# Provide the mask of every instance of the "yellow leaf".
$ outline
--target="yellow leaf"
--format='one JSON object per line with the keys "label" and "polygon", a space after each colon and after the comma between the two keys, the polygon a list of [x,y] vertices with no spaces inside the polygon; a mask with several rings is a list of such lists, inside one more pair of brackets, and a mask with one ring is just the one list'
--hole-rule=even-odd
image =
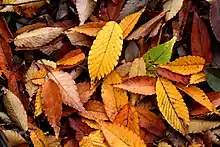
{"label": "yellow leaf", "polygon": [[73,30],[79,33],[81,33],[85,34],[89,36],[97,36],[98,33],[103,27],[106,23],[106,22],[101,21],[99,22],[90,22],[83,25],[77,26],[69,30]]}
{"label": "yellow leaf", "polygon": [[191,75],[190,80],[190,84],[195,84],[206,81],[206,76],[204,72],[201,72]]}
{"label": "yellow leaf", "polygon": [[213,106],[207,95],[199,88],[195,86],[191,85],[190,85],[187,87],[182,84],[178,84],[176,85],[177,87],[178,88],[190,96],[197,102],[204,106],[205,107],[210,111],[212,111],[217,112],[217,111]]}
{"label": "yellow leaf", "polygon": [[158,145],[158,147],[173,147],[170,145],[166,142],[160,142]]}
{"label": "yellow leaf", "polygon": [[143,11],[144,13],[145,8],[143,8],[143,9],[138,12],[137,12],[125,17],[120,23],[121,24],[119,24],[123,32],[123,38],[126,38],[129,33],[131,32],[135,25],[138,21],[142,13]]}
{"label": "yellow leaf", "polygon": [[182,96],[173,84],[169,81],[163,78],[158,78],[157,82],[156,83],[156,91],[158,106],[160,111],[163,115],[167,121],[173,128],[177,130],[183,134],[186,134],[186,129],[185,125],[182,121],[182,120],[186,123],[190,122],[189,121],[189,113],[185,103],[182,97]]}
{"label": "yellow leaf", "polygon": [[176,73],[183,75],[188,75],[197,73],[201,71],[202,71],[203,67],[204,67],[205,61],[204,59],[198,56],[184,56],[179,58],[174,61],[164,65],[160,65],[161,68],[164,68]]}
{"label": "yellow leaf", "polygon": [[125,104],[119,112],[114,121],[114,123],[120,124],[125,126],[135,133],[139,135],[140,133],[139,120],[138,113],[135,107],[131,105],[127,105],[129,104],[126,105]]}
{"label": "yellow leaf", "polygon": [[123,126],[118,124],[103,122],[99,122],[102,131],[107,141],[111,147],[146,147],[146,145],[142,139],[136,134],[134,133],[126,127]]}
{"label": "yellow leaf", "polygon": [[114,120],[117,114],[122,107],[123,106],[127,104],[128,104],[128,97],[126,91],[122,90],[123,89],[116,88],[109,84],[108,83],[108,79],[112,77],[110,76],[108,76],[106,80],[104,82],[102,86],[102,96],[104,105],[107,115],[111,121],[115,121]]}
{"label": "yellow leaf", "polygon": [[39,116],[42,112],[42,103],[41,92],[41,88],[39,88],[36,95],[35,106],[35,114],[34,112],[35,117]]}
{"label": "yellow leaf", "polygon": [[145,76],[146,74],[146,66],[145,62],[143,58],[137,58],[133,61],[132,65],[130,69],[129,76],[130,78],[138,76]]}
{"label": "yellow leaf", "polygon": [[33,74],[32,79],[31,81],[35,84],[38,85],[43,85],[45,81],[45,79],[44,79],[48,72],[45,68],[42,69]]}
{"label": "yellow leaf", "polygon": [[116,22],[112,21],[109,21],[98,34],[92,45],[90,52],[89,51],[88,64],[89,72],[91,80],[94,82],[96,78],[99,80],[103,77],[111,72],[117,64],[118,62],[119,57],[121,54],[123,42],[122,37],[122,31],[120,27]]}
{"label": "yellow leaf", "polygon": [[122,80],[118,73],[114,70],[115,71],[113,71],[107,76],[106,81],[107,84],[117,84],[122,82]]}
{"label": "yellow leaf", "polygon": [[83,53],[82,52],[80,49],[75,50],[71,51],[64,56],[61,60],[57,61],[57,65],[76,65],[85,59],[85,54]]}
{"label": "yellow leaf", "polygon": [[39,60],[36,62],[42,64],[45,66],[51,67],[51,68],[55,69],[57,65],[56,64],[55,62],[49,60],[43,59]]}
{"label": "yellow leaf", "polygon": [[44,134],[42,130],[38,129],[34,131],[31,131],[30,136],[32,143],[33,141],[34,147],[42,147],[46,145],[47,144],[47,140],[45,135]]}
{"label": "yellow leaf", "polygon": [[104,139],[104,135],[100,132],[102,131],[98,130],[97,131],[91,132],[88,136],[84,136],[80,142],[79,143],[80,147],[108,147],[108,145],[104,143],[105,137]]}
{"label": "yellow leaf", "polygon": [[98,123],[96,121],[82,118],[82,122],[86,123],[89,127],[95,129],[99,129],[100,127]]}

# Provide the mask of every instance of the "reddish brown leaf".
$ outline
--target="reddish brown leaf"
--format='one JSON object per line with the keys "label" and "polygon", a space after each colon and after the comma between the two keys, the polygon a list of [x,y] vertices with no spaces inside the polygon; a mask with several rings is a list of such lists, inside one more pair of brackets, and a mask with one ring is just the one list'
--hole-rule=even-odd
{"label": "reddish brown leaf", "polygon": [[60,128],[59,128],[58,124],[59,125],[62,113],[62,102],[60,90],[57,84],[52,80],[47,80],[42,87],[42,94],[41,92],[42,100],[42,106],[44,111],[48,118],[48,120],[52,127],[54,128],[55,134],[58,138]]}
{"label": "reddish brown leaf", "polygon": [[191,43],[192,55],[196,56],[200,56],[204,58],[205,59],[207,64],[210,64],[212,62],[212,58],[211,43],[210,36],[207,28],[205,24],[199,17],[197,13],[198,12],[194,12],[192,28],[191,41]]}
{"label": "reddish brown leaf", "polygon": [[165,132],[166,128],[166,127],[162,121],[163,120],[149,110],[147,107],[138,107],[137,109],[136,107],[138,114],[139,112],[139,116],[140,122],[139,121],[140,126],[144,128],[148,131],[158,136],[163,136]]}
{"label": "reddish brown leaf", "polygon": [[79,141],[85,136],[89,135],[93,130],[94,132],[94,129],[90,128],[86,123],[82,122],[82,120],[78,118],[69,118],[69,123],[72,129],[76,131],[76,139]]}
{"label": "reddish brown leaf", "polygon": [[214,2],[213,0],[210,8],[209,19],[214,33],[218,41],[220,41],[220,29],[219,24],[220,20],[219,15],[220,15],[219,11],[220,7],[220,1],[218,0],[214,0]]}
{"label": "reddish brown leaf", "polygon": [[107,6],[108,14],[111,20],[115,20],[119,17],[120,13],[121,10],[124,4],[125,0],[120,0],[117,4],[117,5],[111,1],[108,2],[108,8]]}
{"label": "reddish brown leaf", "polygon": [[12,71],[13,67],[13,57],[11,51],[11,49],[9,45],[4,38],[1,38],[0,41],[0,57],[1,55],[3,60],[0,60],[4,62],[3,64],[8,70]]}
{"label": "reddish brown leaf", "polygon": [[13,36],[9,29],[6,21],[4,17],[2,16],[1,15],[0,22],[0,34],[8,43],[12,41],[13,41]]}
{"label": "reddish brown leaf", "polygon": [[77,92],[79,93],[79,97],[82,103],[84,103],[88,102],[89,99],[91,95],[95,92],[96,88],[95,86],[93,89],[90,89],[90,83],[86,82],[82,82],[84,83],[78,83],[76,84],[77,88]]}
{"label": "reddish brown leaf", "polygon": [[190,76],[185,76],[175,73],[172,72],[166,69],[162,68],[159,67],[157,70],[157,74],[172,81],[179,82],[177,83],[189,84],[190,78]]}

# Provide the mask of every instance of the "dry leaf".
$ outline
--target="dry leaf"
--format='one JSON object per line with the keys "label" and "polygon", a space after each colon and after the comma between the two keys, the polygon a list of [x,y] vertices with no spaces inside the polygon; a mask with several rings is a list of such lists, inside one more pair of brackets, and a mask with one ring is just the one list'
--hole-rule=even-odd
{"label": "dry leaf", "polygon": [[197,73],[201,71],[202,71],[203,67],[204,67],[205,61],[204,59],[198,56],[184,56],[179,58],[174,61],[164,65],[158,65],[162,68],[168,69],[169,70],[175,73],[177,73],[183,75],[188,75]]}
{"label": "dry leaf", "polygon": [[123,38],[126,38],[130,32],[131,32],[138,21],[143,11],[144,13],[145,9],[145,8],[141,10],[140,11],[125,17],[126,18],[123,18],[121,22],[120,21],[119,25],[121,28],[123,32]]}
{"label": "dry leaf", "polygon": [[106,112],[107,115],[112,122],[113,122],[116,116],[119,111],[124,105],[128,104],[128,97],[126,91],[122,90],[123,89],[116,88],[109,84],[108,83],[108,82],[111,77],[112,76],[108,76],[106,80],[104,82],[102,86],[102,97],[104,105]]}
{"label": "dry leaf", "polygon": [[46,145],[47,145],[47,139],[42,130],[38,129],[34,131],[31,131],[30,136],[32,143],[33,141],[34,147],[42,147]]}
{"label": "dry leaf", "polygon": [[10,91],[7,89],[5,89],[5,94],[3,100],[4,105],[6,109],[7,113],[11,119],[12,120],[23,130],[26,131],[28,130],[28,126],[27,115],[22,103],[21,102],[19,98]]}
{"label": "dry leaf", "polygon": [[[189,121],[189,113],[185,103],[182,97],[182,96],[173,84],[167,80],[163,78],[158,78],[156,85],[156,90],[158,106],[160,111],[163,115],[167,121],[173,128],[177,130],[183,134],[186,134],[186,127],[184,123],[186,123],[186,125]],[[182,120],[183,118],[183,122]]]}
{"label": "dry leaf", "polygon": [[125,77],[129,72],[132,65],[132,63],[130,62],[126,62],[128,63],[125,63],[120,66],[116,68],[116,70],[120,77]]}
{"label": "dry leaf", "polygon": [[80,102],[79,94],[77,92],[77,88],[75,84],[75,81],[73,80],[71,75],[65,72],[61,71],[55,71],[51,73],[49,73],[49,77],[55,81],[59,86],[61,91],[62,96],[62,100],[64,104],[68,105],[78,110],[79,111],[85,111],[85,110],[81,101]]}
{"label": "dry leaf", "polygon": [[59,125],[62,113],[62,102],[60,90],[58,86],[54,81],[49,79],[49,80],[46,81],[42,87],[42,91],[41,95],[42,99],[42,106],[44,111],[48,118],[48,120],[52,127],[54,128],[55,134],[58,137],[60,129],[58,125]]}
{"label": "dry leaf", "polygon": [[129,78],[130,78],[138,76],[145,76],[147,71],[146,70],[146,66],[145,62],[143,58],[136,58],[133,62],[131,66],[129,74]]}
{"label": "dry leaf", "polygon": [[19,146],[21,144],[26,143],[25,139],[18,133],[14,131],[10,130],[3,130],[3,132],[8,140],[10,145],[13,146]]}
{"label": "dry leaf", "polygon": [[82,103],[84,103],[88,102],[89,99],[95,91],[96,89],[96,87],[95,87],[91,89],[90,87],[91,87],[90,83],[86,82],[82,82],[84,83],[78,83],[76,84],[77,88],[77,92],[79,93],[79,97]]}
{"label": "dry leaf", "polygon": [[179,11],[181,8],[183,4],[183,1],[185,0],[170,0],[166,1],[166,2],[163,6],[164,10],[167,11],[166,15],[166,19],[167,21],[171,19],[175,16],[176,16],[176,15]]}
{"label": "dry leaf", "polygon": [[206,74],[204,72],[201,72],[191,75],[190,80],[190,84],[195,84],[206,81]]}
{"label": "dry leaf", "polygon": [[139,123],[138,113],[135,107],[131,105],[127,104],[128,105],[124,105],[119,112],[115,118],[114,123],[120,124],[127,127],[129,129],[138,135],[140,134],[140,130]]}
{"label": "dry leaf", "polygon": [[107,147],[109,146],[105,143],[104,142],[105,138],[101,131],[99,130],[92,132],[87,136],[83,137],[79,144],[80,146],[81,147]]}
{"label": "dry leaf", "polygon": [[112,21],[109,21],[98,34],[96,38],[93,43],[93,44],[89,53],[88,62],[88,66],[90,77],[94,83],[95,79],[99,80],[111,72],[118,62],[119,57],[121,54],[123,41],[122,38],[122,31],[120,27],[116,22]]}
{"label": "dry leaf", "polygon": [[189,126],[188,131],[189,129],[189,133],[198,133],[212,129],[218,127],[220,124],[220,122],[219,121],[215,121],[199,120],[194,119],[190,120]]}
{"label": "dry leaf", "polygon": [[93,37],[97,36],[98,32],[104,27],[107,22],[99,21],[101,22],[90,22],[83,25],[77,26],[69,30],[77,31],[76,32],[85,34],[89,36],[95,36]]}
{"label": "dry leaf", "polygon": [[105,111],[104,105],[98,101],[92,100],[93,101],[88,101],[84,106],[86,110],[86,112],[79,112],[80,115],[86,118],[93,120],[108,120],[108,117]]}
{"label": "dry leaf", "polygon": [[42,112],[42,103],[41,92],[41,88],[39,88],[36,95],[35,104],[35,112],[34,113],[35,117],[38,117]]}
{"label": "dry leaf", "polygon": [[104,122],[99,122],[102,131],[106,139],[111,147],[142,147],[146,147],[146,145],[142,139],[138,136],[126,127],[125,127],[122,125],[115,124]]}
{"label": "dry leaf", "polygon": [[137,93],[137,94],[150,95],[155,94],[155,88],[156,82],[156,78],[145,76],[139,76],[141,77],[136,77],[124,80],[121,84],[117,84],[113,86],[119,88],[126,90],[130,92]]}
{"label": "dry leaf", "polygon": [[94,10],[96,3],[92,0],[76,0],[76,7],[78,12],[80,23],[80,25],[85,24],[83,23],[87,20]]}
{"label": "dry leaf", "polygon": [[87,124],[90,128],[96,129],[96,130],[100,128],[99,124],[95,121],[93,120],[86,119],[82,119],[83,122]]}
{"label": "dry leaf", "polygon": [[44,59],[40,59],[42,60],[38,60],[37,63],[42,64],[44,66],[48,67],[49,68],[56,69],[57,67],[56,63],[52,61]]}
{"label": "dry leaf", "polygon": [[42,46],[48,43],[57,37],[62,33],[64,29],[63,28],[55,27],[43,27],[45,28],[41,28],[33,30],[29,32],[25,32],[17,36],[14,40],[15,45],[19,47],[37,47]]}
{"label": "dry leaf", "polygon": [[33,83],[37,85],[43,85],[45,81],[45,76],[47,75],[48,71],[44,68],[34,73],[31,80],[32,82]]}

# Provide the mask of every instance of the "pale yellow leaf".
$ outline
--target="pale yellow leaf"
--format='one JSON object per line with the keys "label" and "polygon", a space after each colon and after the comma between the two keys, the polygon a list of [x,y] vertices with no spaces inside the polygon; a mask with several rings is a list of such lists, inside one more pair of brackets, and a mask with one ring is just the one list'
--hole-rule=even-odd
{"label": "pale yellow leaf", "polygon": [[76,0],[76,7],[78,12],[80,23],[80,25],[85,24],[83,23],[87,20],[94,10],[96,3],[92,0]]}
{"label": "pale yellow leaf", "polygon": [[219,121],[215,121],[201,120],[191,119],[193,120],[190,120],[189,126],[188,131],[189,129],[189,133],[198,133],[212,129],[218,127],[220,124],[220,122]]}
{"label": "pale yellow leaf", "polygon": [[146,147],[146,145],[142,139],[136,134],[134,133],[126,127],[122,125],[111,123],[103,122],[99,122],[102,131],[107,141],[111,147]]}
{"label": "pale yellow leaf", "polygon": [[197,102],[204,106],[205,107],[210,111],[217,112],[217,111],[213,105],[212,104],[210,100],[206,94],[199,88],[193,85],[186,86],[182,84],[178,84],[176,85],[177,87],[178,88],[190,96]]}
{"label": "pale yellow leaf", "polygon": [[17,96],[7,89],[5,89],[5,94],[3,100],[4,105],[6,109],[7,113],[11,119],[12,120],[22,129],[26,131],[27,131],[28,127],[27,115],[23,105],[20,100]]}
{"label": "pale yellow leaf", "polygon": [[184,56],[179,58],[174,61],[167,64],[158,65],[162,68],[168,69],[169,70],[175,73],[177,73],[183,75],[188,75],[197,73],[203,70],[204,64],[205,64],[205,60],[202,58],[198,56]]}
{"label": "pale yellow leaf", "polygon": [[84,109],[82,102],[80,100],[79,95],[77,91],[77,86],[76,88],[75,82],[72,78],[72,77],[69,73],[61,71],[55,71],[53,72],[48,74],[51,80],[52,78],[59,86],[61,90],[62,95],[62,99],[63,103],[68,105],[78,110],[79,111],[85,111],[85,107]]}
{"label": "pale yellow leaf", "polygon": [[156,85],[156,91],[158,106],[160,111],[169,124],[175,129],[182,133],[182,134],[186,134],[186,127],[184,123],[186,123],[186,125],[189,121],[189,113],[185,103],[182,97],[182,96],[176,88],[171,82],[166,79],[162,78],[158,78]]}
{"label": "pale yellow leaf", "polygon": [[105,138],[104,137],[104,136],[100,130],[96,130],[98,131],[91,132],[88,136],[84,136],[80,142],[79,143],[80,147],[108,147],[108,145],[104,143]]}
{"label": "pale yellow leaf", "polygon": [[54,27],[46,27],[37,29],[27,32],[25,32],[17,36],[14,40],[15,45],[19,47],[37,47],[42,46],[50,42],[57,37],[63,32],[64,28]]}
{"label": "pale yellow leaf", "polygon": [[101,21],[99,22],[90,22],[83,25],[77,26],[69,30],[73,30],[79,33],[81,33],[85,34],[89,36],[97,36],[98,33],[103,27],[106,23],[106,22]]}
{"label": "pale yellow leaf", "polygon": [[39,60],[36,62],[42,64],[45,66],[51,67],[51,68],[55,69],[57,66],[55,62],[49,60],[43,59]]}
{"label": "pale yellow leaf", "polygon": [[41,93],[41,89],[42,88],[38,89],[36,96],[35,105],[35,112],[34,113],[35,117],[38,117],[42,112],[42,102]]}
{"label": "pale yellow leaf", "polygon": [[176,16],[176,15],[179,11],[181,8],[183,4],[183,1],[185,0],[170,0],[166,1],[166,2],[163,6],[164,10],[167,11],[166,15],[166,19],[167,21],[171,19],[175,16]]}
{"label": "pale yellow leaf", "polygon": [[122,20],[119,24],[123,32],[123,38],[126,38],[130,32],[131,32],[138,21],[142,13],[143,11],[144,13],[145,8],[143,8],[143,9],[137,12],[127,16]]}
{"label": "pale yellow leaf", "polygon": [[89,53],[88,61],[88,65],[90,77],[93,82],[96,79],[100,80],[103,77],[111,72],[117,64],[118,62],[119,57],[121,54],[123,41],[122,38],[122,31],[120,27],[117,23],[113,21],[109,21],[98,34],[96,38],[93,43],[93,44]]}
{"label": "pale yellow leaf", "polygon": [[137,58],[133,61],[132,65],[130,69],[129,76],[130,78],[138,76],[145,76],[146,74],[146,66],[145,62],[143,58]]}
{"label": "pale yellow leaf", "polygon": [[191,75],[190,80],[190,84],[195,84],[206,81],[206,76],[204,72],[201,72]]}
{"label": "pale yellow leaf", "polygon": [[25,139],[18,133],[14,131],[10,130],[3,130],[3,132],[8,140],[10,145],[13,146],[19,146],[21,144],[26,143]]}

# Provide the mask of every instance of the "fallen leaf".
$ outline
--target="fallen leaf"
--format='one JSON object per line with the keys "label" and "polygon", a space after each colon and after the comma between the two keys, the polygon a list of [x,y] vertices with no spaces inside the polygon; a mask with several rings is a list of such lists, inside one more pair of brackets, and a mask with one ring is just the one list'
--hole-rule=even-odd
{"label": "fallen leaf", "polygon": [[32,75],[32,79],[31,80],[33,84],[39,85],[43,85],[45,81],[45,76],[47,75],[48,71],[44,68],[36,72]]}
{"label": "fallen leaf", "polygon": [[220,18],[217,16],[219,15],[220,1],[218,0],[214,0],[216,1],[212,1],[210,8],[209,17],[210,23],[213,31],[215,35],[216,39],[220,41],[220,28],[218,27],[219,25]]}
{"label": "fallen leaf", "polygon": [[137,93],[137,94],[150,95],[155,94],[156,90],[155,92],[156,78],[146,76],[142,76],[140,77],[136,77],[124,80],[121,84],[117,84],[113,86],[119,88],[126,90],[130,92]]}
{"label": "fallen leaf", "polygon": [[79,97],[82,103],[84,103],[88,102],[88,101],[94,92],[95,92],[96,88],[95,86],[93,89],[90,89],[91,86],[90,83],[86,82],[81,82],[83,83],[78,83],[76,84],[77,88],[77,92],[79,93]]}
{"label": "fallen leaf", "polygon": [[220,73],[219,69],[213,68],[208,69],[206,70],[207,82],[212,89],[217,92],[220,91],[220,84],[219,86],[220,78]]}
{"label": "fallen leaf", "polygon": [[206,76],[204,72],[201,72],[191,75],[190,80],[190,84],[195,84],[206,81]]}
{"label": "fallen leaf", "polygon": [[167,12],[166,15],[166,19],[167,21],[171,19],[175,16],[176,16],[176,15],[180,10],[183,4],[183,1],[185,0],[169,0],[163,5],[163,9]]}
{"label": "fallen leaf", "polygon": [[14,40],[15,45],[19,47],[37,47],[42,46],[48,43],[57,37],[62,33],[64,29],[60,27],[43,27],[45,28],[41,28],[33,30],[29,32],[25,32],[17,36]]}
{"label": "fallen leaf", "polygon": [[107,11],[108,15],[111,20],[116,20],[120,14],[120,12],[125,2],[125,0],[120,0],[119,3],[116,4],[110,1],[108,1]]}
{"label": "fallen leaf", "polygon": [[143,58],[136,58],[132,63],[129,74],[129,78],[135,77],[138,76],[145,76],[146,74],[146,68],[145,63]]}
{"label": "fallen leaf", "polygon": [[41,147],[47,145],[47,139],[42,130],[38,129],[37,130],[31,131],[30,136],[32,143],[33,141],[34,147]]}
{"label": "fallen leaf", "polygon": [[125,63],[116,68],[116,72],[117,72],[119,76],[123,78],[124,77],[129,73],[132,63],[130,62],[126,62],[128,63]]}
{"label": "fallen leaf", "polygon": [[42,107],[42,103],[41,90],[42,92],[41,88],[39,88],[36,95],[35,104],[35,112],[34,113],[35,117],[37,117],[43,112]]}
{"label": "fallen leaf", "polygon": [[189,113],[185,103],[182,97],[182,96],[173,84],[169,81],[163,78],[158,78],[156,85],[156,91],[158,106],[160,111],[163,115],[167,121],[172,127],[178,131],[183,134],[186,134],[186,125],[189,121]]}
{"label": "fallen leaf", "polygon": [[118,84],[122,82],[122,80],[118,73],[114,70],[114,71],[111,72],[107,77],[105,81],[106,81],[106,84],[113,85],[114,84]]}
{"label": "fallen leaf", "polygon": [[25,139],[18,133],[16,131],[8,130],[3,130],[4,135],[5,135],[8,140],[10,145],[13,146],[18,146],[24,143],[26,143]]}
{"label": "fallen leaf", "polygon": [[8,25],[4,17],[2,16],[1,15],[0,22],[0,33],[3,38],[9,43],[14,40],[12,39],[14,38],[9,28],[8,29]]}
{"label": "fallen leaf", "polygon": [[203,67],[204,67],[205,61],[204,59],[198,56],[184,56],[179,58],[174,61],[164,65],[158,65],[162,68],[168,69],[169,70],[175,73],[177,73],[183,75],[188,75],[197,73],[201,71],[202,71]]}
{"label": "fallen leaf", "polygon": [[139,54],[139,49],[136,43],[134,42],[136,41],[130,41],[128,45],[125,50],[125,58],[126,62],[131,62],[136,58],[138,58]]}
{"label": "fallen leaf", "polygon": [[28,130],[28,126],[27,115],[25,110],[19,98],[10,91],[8,89],[4,89],[5,93],[3,100],[4,105],[6,109],[7,113],[11,119],[12,120],[23,130],[26,131]]}
{"label": "fallen leaf", "polygon": [[54,81],[49,79],[49,80],[46,81],[42,87],[42,91],[41,95],[42,99],[42,107],[44,111],[48,118],[48,120],[52,127],[54,128],[55,134],[58,137],[60,129],[59,126],[60,121],[62,113],[62,102],[60,90],[58,86]]}
{"label": "fallen leaf", "polygon": [[204,58],[207,64],[210,64],[212,61],[211,41],[209,33],[207,28],[205,24],[198,15],[197,12],[194,12],[192,27],[191,40],[191,45],[192,55],[195,56],[199,56]]}
{"label": "fallen leaf", "polygon": [[120,27],[116,22],[112,21],[109,21],[98,34],[96,38],[93,43],[93,44],[89,53],[88,62],[88,66],[90,77],[94,83],[95,79],[99,80],[103,77],[111,72],[116,65],[121,54],[123,41],[122,38],[122,31]]}
{"label": "fallen leaf", "polygon": [[125,127],[122,125],[120,125],[112,123],[103,122],[99,122],[99,123],[101,127],[102,132],[104,135],[110,146],[115,147],[121,146],[128,147],[146,147],[146,145],[142,139],[138,136],[126,127]]}
{"label": "fallen leaf", "polygon": [[78,12],[80,23],[80,25],[84,24],[84,23],[89,17],[92,13],[93,12],[96,5],[96,3],[92,0],[76,0],[76,7]]}

